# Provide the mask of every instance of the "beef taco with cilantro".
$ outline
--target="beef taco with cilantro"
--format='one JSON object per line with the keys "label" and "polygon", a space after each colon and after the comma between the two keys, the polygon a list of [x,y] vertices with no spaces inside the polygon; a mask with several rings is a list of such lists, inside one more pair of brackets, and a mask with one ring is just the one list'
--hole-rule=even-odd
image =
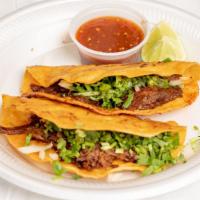
{"label": "beef taco with cilantro", "polygon": [[133,116],[127,115],[114,115],[110,116],[100,115],[83,108],[46,99],[3,96],[3,103],[0,118],[0,133],[5,135],[10,143],[15,149],[34,161],[43,163],[52,164],[54,172],[59,175],[66,171],[70,173],[84,177],[97,179],[105,177],[111,173],[115,172],[131,170],[139,171],[146,175],[159,172],[167,167],[176,163],[181,153],[185,138],[186,128],[173,122],[159,122],[148,120],[142,120]]}
{"label": "beef taco with cilantro", "polygon": [[33,97],[44,97],[61,102],[76,105],[87,108],[98,113],[106,115],[122,114],[143,115],[149,115],[163,113],[187,106],[193,102],[198,95],[198,88],[197,81],[200,75],[200,65],[192,62],[164,62],[162,63],[142,63],[127,65],[117,64],[119,65],[104,65],[70,66],[56,67],[38,66],[28,67],[26,71],[21,89],[22,93],[26,96]]}

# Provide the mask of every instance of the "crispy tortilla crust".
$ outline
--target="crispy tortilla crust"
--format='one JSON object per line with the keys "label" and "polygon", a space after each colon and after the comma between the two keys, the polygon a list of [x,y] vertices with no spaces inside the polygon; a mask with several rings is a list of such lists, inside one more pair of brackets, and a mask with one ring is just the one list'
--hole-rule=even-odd
{"label": "crispy tortilla crust", "polygon": [[[22,84],[21,91],[24,96],[35,97],[43,97],[47,98],[61,102],[79,106],[84,107],[101,114],[108,115],[124,114],[137,115],[146,115],[159,114],[167,112],[190,105],[194,101],[198,95],[198,86],[197,82],[200,78],[200,65],[196,63],[192,62],[170,62],[166,63],[142,63],[127,65],[102,65],[98,66],[92,65],[81,66],[75,67],[76,66],[60,67],[54,67],[38,66],[28,67],[25,73],[24,79]],[[34,84],[45,87],[48,87],[59,80],[62,79],[69,83],[74,83],[76,82],[88,84],[97,82],[98,81],[105,77],[112,76],[121,76],[134,77],[146,75],[151,75],[149,74],[154,74],[162,76],[169,76],[175,74],[179,74],[185,77],[190,78],[184,81],[183,94],[183,98],[178,98],[165,104],[158,106],[154,109],[140,110],[112,109],[105,109],[95,105],[90,104],[77,100],[72,97],[60,97],[50,94],[39,92],[32,92],[30,86],[32,84]]]}
{"label": "crispy tortilla crust", "polygon": [[[126,115],[112,116],[103,116],[89,111],[82,108],[50,101],[45,99],[33,98],[30,99],[17,97],[3,96],[3,102],[2,111],[0,117],[0,125],[4,127],[14,127],[24,125],[30,123],[30,117],[34,114],[42,118],[49,120],[53,122],[62,128],[90,130],[108,130],[119,131],[131,134],[147,137],[155,136],[165,131],[179,132],[180,138],[180,146],[172,152],[173,156],[176,157],[180,154],[184,144],[186,132],[186,128],[178,125],[174,122],[156,122],[149,120],[142,120],[135,117]],[[89,171],[77,168],[75,165],[71,164],[62,163],[65,168],[71,173],[75,173],[83,177],[92,178],[96,179],[105,177],[109,174],[113,172],[128,170],[132,170],[143,171],[146,167],[135,164],[116,161],[114,164],[118,167],[105,169],[97,169]],[[24,146],[25,138],[27,133],[20,135],[8,135],[6,136],[10,144],[15,148]],[[49,156],[49,152],[54,153],[53,148],[46,153],[46,157],[43,161],[39,159],[38,153],[29,154],[27,157],[38,162],[52,163],[52,160]],[[42,145],[47,145],[37,141],[31,141],[31,144]]]}

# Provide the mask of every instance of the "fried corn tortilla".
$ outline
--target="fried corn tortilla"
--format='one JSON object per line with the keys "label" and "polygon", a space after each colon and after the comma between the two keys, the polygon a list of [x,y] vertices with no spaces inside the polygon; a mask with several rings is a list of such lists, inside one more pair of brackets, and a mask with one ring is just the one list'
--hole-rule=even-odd
{"label": "fried corn tortilla", "polygon": [[22,94],[29,97],[43,97],[65,103],[76,105],[87,108],[98,113],[105,115],[125,114],[138,115],[148,115],[164,113],[184,107],[191,104],[195,100],[198,95],[198,86],[197,81],[200,77],[200,65],[193,62],[171,62],[163,63],[141,63],[126,65],[119,64],[103,65],[64,66],[58,67],[36,66],[28,67],[26,70],[21,88]]}
{"label": "fried corn tortilla", "polygon": [[[155,168],[155,173],[173,163],[167,161],[170,159],[174,162],[180,154],[184,144],[186,132],[186,128],[174,122],[160,122],[148,120],[142,120],[136,117],[128,115],[118,115],[106,116],[91,112],[83,108],[44,99],[19,97],[3,96],[3,103],[0,118],[0,133],[5,134],[10,144],[18,150],[25,146],[25,142],[28,134],[32,134],[32,138],[28,147],[34,146],[44,146],[50,143],[54,144],[52,148],[46,150],[45,157],[41,159],[38,152],[25,154],[27,157],[38,162],[51,164],[55,160],[50,157],[50,153],[59,154],[59,159],[62,165],[67,171],[84,177],[97,179],[106,177],[110,173],[121,171],[132,170],[143,172],[149,167],[148,164],[141,164],[144,155],[140,152],[146,148],[155,148],[160,151],[162,159],[158,160],[155,154],[156,162],[164,162],[159,167]],[[64,152],[73,153],[71,150],[81,138],[82,142],[79,150],[76,149],[76,154],[78,151],[78,156],[71,155],[60,155]],[[92,156],[97,156],[99,160],[92,160],[88,161],[88,155],[92,152],[99,153]],[[119,147],[113,146],[111,150],[110,148],[115,142],[110,144],[110,139],[117,139],[118,145],[123,145]],[[162,145],[166,145],[165,154],[160,150]],[[131,147],[127,149],[130,141],[134,142]],[[142,146],[145,141],[149,145],[144,147]],[[111,159],[113,163],[106,163]],[[174,147],[169,148],[168,143]],[[66,142],[71,145],[67,147]],[[151,155],[156,152],[151,151]],[[125,141],[128,143],[124,146]],[[94,142],[98,140],[98,144]],[[105,158],[109,155],[109,159]],[[69,163],[69,159],[73,158]],[[105,159],[100,163],[101,159]],[[137,144],[134,144],[137,139]]]}

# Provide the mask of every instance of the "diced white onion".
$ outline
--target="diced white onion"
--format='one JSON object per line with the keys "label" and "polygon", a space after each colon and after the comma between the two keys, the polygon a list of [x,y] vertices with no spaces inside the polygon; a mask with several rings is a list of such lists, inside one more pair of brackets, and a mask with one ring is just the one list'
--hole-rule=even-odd
{"label": "diced white onion", "polygon": [[112,149],[112,147],[109,143],[105,142],[103,142],[102,141],[101,146],[102,144],[101,149],[106,151],[107,150]]}
{"label": "diced white onion", "polygon": [[189,80],[191,78],[187,77],[180,77],[181,80],[186,81],[184,80]]}
{"label": "diced white onion", "polygon": [[39,152],[39,158],[42,160],[44,160],[46,155],[45,151],[43,150]]}
{"label": "diced white onion", "polygon": [[190,142],[191,147],[194,152],[196,152],[200,151],[200,141],[199,137],[195,137],[191,139]]}
{"label": "diced white onion", "polygon": [[83,137],[82,138],[86,136],[85,132],[83,130],[77,129],[75,132],[77,133],[79,137]]}
{"label": "diced white onion", "polygon": [[136,92],[139,92],[140,91],[140,87],[136,85],[135,87],[134,87]]}
{"label": "diced white onion", "polygon": [[66,89],[70,89],[72,85],[73,84],[68,83],[64,80],[61,80],[58,84],[59,86],[65,88]]}
{"label": "diced white onion", "polygon": [[53,160],[58,160],[58,154],[56,153],[49,153],[49,157]]}
{"label": "diced white onion", "polygon": [[50,144],[43,146],[34,145],[26,146],[18,148],[18,149],[21,153],[26,154],[34,153],[47,150],[52,148],[53,146],[53,145],[51,142]]}
{"label": "diced white onion", "polygon": [[168,83],[172,86],[180,86],[182,84],[182,80],[180,79],[176,79],[178,80],[172,80]]}
{"label": "diced white onion", "polygon": [[191,145],[189,144],[188,144],[184,147],[183,152],[183,154],[186,160],[187,160],[193,156],[194,154],[194,152]]}
{"label": "diced white onion", "polygon": [[108,175],[107,180],[107,182],[116,182],[128,180],[133,180],[139,178],[140,178],[140,174],[136,172],[132,172],[126,171],[128,172],[123,171],[125,172],[116,172]]}
{"label": "diced white onion", "polygon": [[117,148],[115,151],[115,153],[121,154],[125,152],[124,151],[123,149]]}

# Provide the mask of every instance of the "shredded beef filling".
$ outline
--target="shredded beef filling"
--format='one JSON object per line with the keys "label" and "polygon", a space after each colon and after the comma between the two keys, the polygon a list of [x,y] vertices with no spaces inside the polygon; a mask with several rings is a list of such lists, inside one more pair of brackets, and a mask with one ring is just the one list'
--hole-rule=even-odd
{"label": "shredded beef filling", "polygon": [[[79,168],[88,170],[99,169],[113,168],[119,165],[113,161],[129,162],[147,166],[146,170],[142,174],[147,175],[161,171],[165,165],[174,164],[177,160],[172,156],[171,151],[179,146],[179,135],[175,132],[163,132],[156,136],[151,138],[147,138],[123,133],[124,132],[102,131],[86,131],[74,129],[64,129],[51,122],[33,115],[33,117],[28,125],[12,128],[0,127],[0,133],[12,135],[28,133],[23,145],[30,145],[30,140],[38,140],[47,143],[52,143],[55,150],[58,154],[59,158],[58,162],[61,161],[74,164]],[[29,141],[29,144],[26,142]]]}
{"label": "shredded beef filling", "polygon": [[31,122],[29,124],[22,126],[12,128],[8,128],[2,127],[0,125],[0,131],[2,134],[9,135],[15,135],[27,133],[31,133],[32,134],[32,138],[37,139],[35,140],[45,141],[44,132],[41,128],[37,128],[35,125],[40,122],[39,118],[36,116],[32,116],[31,118]]}
{"label": "shredded beef filling", "polygon": [[114,160],[119,160],[127,162],[133,162],[133,164],[136,160],[136,156],[135,153],[131,152],[130,154],[128,151],[124,151],[124,153],[118,154],[113,151],[115,150],[108,150],[104,151],[100,149],[100,145],[97,144],[94,149],[90,150],[86,149],[81,151],[80,153],[80,157],[79,157],[75,160],[76,164],[79,168],[83,168],[89,170],[99,168],[103,168],[114,167],[112,163],[113,163]]}
{"label": "shredded beef filling", "polygon": [[[80,155],[79,157],[72,160],[72,163],[76,165],[78,167],[82,169],[90,170],[100,168],[114,167],[112,163],[113,163],[114,160],[118,160],[128,162],[133,162],[133,164],[136,160],[136,156],[134,152],[125,151],[122,153],[117,153],[116,154],[114,150],[107,150],[105,151],[101,149],[99,144],[96,144],[94,148],[92,149],[83,149],[80,151]],[[57,142],[60,137],[62,137],[62,133],[56,132],[52,133],[47,136],[42,128],[38,128],[35,126],[38,122],[34,116],[32,120],[32,121],[29,125],[12,128],[8,128],[0,127],[0,132],[4,134],[10,135],[14,135],[27,133],[31,133],[32,135],[32,139],[35,140],[44,142],[48,143],[52,142],[54,148],[57,152]]]}
{"label": "shredded beef filling", "polygon": [[57,81],[56,83],[50,86],[45,88],[45,87],[40,86],[33,84],[31,86],[31,90],[34,92],[42,92],[56,95],[59,94],[62,96],[62,94],[66,94],[69,95],[69,90],[66,89],[59,86]]}
{"label": "shredded beef filling", "polygon": [[179,97],[182,97],[182,92],[181,88],[177,87],[173,87],[165,89],[161,88],[151,87],[146,87],[135,93],[134,100],[131,106],[130,105],[130,110],[133,109],[143,110],[146,109],[152,109],[156,107],[164,104],[173,100],[174,100]]}
{"label": "shredded beef filling", "polygon": [[66,89],[59,86],[58,83],[56,83],[46,88],[41,86],[39,86],[32,84],[31,86],[31,90],[34,92],[40,92],[47,93],[55,95],[58,95],[64,97],[68,96],[72,97],[77,100],[85,103],[92,104],[98,106],[99,106],[99,103],[95,101],[90,100],[89,98],[78,96],[73,96],[70,91]]}
{"label": "shredded beef filling", "polygon": [[59,157],[57,164],[61,161],[74,164],[79,168],[88,170],[99,169],[113,168],[119,165],[113,161],[118,161],[134,163],[147,166],[142,175],[148,175],[162,170],[164,166],[176,163],[177,159],[172,156],[171,151],[177,148],[180,142],[179,134],[176,132],[165,131],[154,137],[148,138],[127,134],[122,132],[108,131],[90,131],[75,129],[64,129],[49,121],[35,116],[33,116],[28,125],[11,128],[0,127],[0,134],[14,135],[27,133],[24,143],[24,145],[30,145],[30,140],[42,141],[46,143],[52,143],[55,150]]}
{"label": "shredded beef filling", "polygon": [[0,127],[0,131],[2,134],[9,135],[15,135],[27,133],[31,133],[32,134],[32,138],[39,141],[48,142],[45,138],[44,132],[41,128],[37,128],[33,126],[29,125],[25,125],[27,126],[22,126],[14,128],[8,128]]}
{"label": "shredded beef filling", "polygon": [[[156,107],[176,99],[177,98],[182,97],[182,90],[179,86],[166,88],[156,87],[151,87],[148,86],[144,87],[139,89],[141,90],[137,91],[134,91],[134,97],[132,102],[128,108],[125,109],[134,110],[136,109],[141,110],[148,109],[152,109]],[[88,98],[89,97],[79,96],[73,96],[73,92],[67,89],[63,88],[58,85],[59,82],[56,82],[56,83],[46,88],[32,84],[31,88],[33,92],[42,92],[57,95],[64,97],[69,96],[79,101],[98,106],[102,106],[100,101],[94,101]],[[169,81],[178,80],[180,77],[180,75],[176,75],[176,74],[168,77],[167,78]],[[124,109],[125,108],[120,107],[120,108]]]}
{"label": "shredded beef filling", "polygon": [[115,154],[109,150],[105,151],[107,152],[102,151],[98,145],[96,145],[96,147],[92,150],[85,149],[80,152],[80,157],[76,159],[76,162],[79,168],[83,168],[91,170],[91,169],[96,168],[101,168],[101,167],[105,168],[113,165],[112,164],[112,163],[115,158]]}

